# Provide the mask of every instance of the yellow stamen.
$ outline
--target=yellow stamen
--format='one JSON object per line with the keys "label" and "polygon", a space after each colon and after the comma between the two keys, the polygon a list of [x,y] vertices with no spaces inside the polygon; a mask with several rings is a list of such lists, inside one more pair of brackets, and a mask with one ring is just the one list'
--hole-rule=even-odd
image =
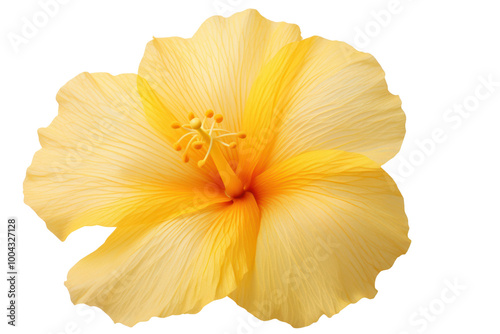
{"label": "yellow stamen", "polygon": [[197,139],[197,136],[195,136],[191,138],[186,147],[186,151],[187,150],[191,147],[194,140]]}
{"label": "yellow stamen", "polygon": [[182,125],[178,122],[173,122],[171,125],[172,128],[175,129],[179,129],[181,126]]}
{"label": "yellow stamen", "polygon": [[237,138],[245,139],[247,135],[245,134],[247,133],[242,132],[238,132],[237,136],[239,137]]}
{"label": "yellow stamen", "polygon": [[214,129],[214,125],[215,127],[216,122],[213,122],[211,128],[210,126],[209,134],[211,137]]}
{"label": "yellow stamen", "polygon": [[180,143],[183,139],[189,136],[197,134],[194,131],[190,130],[191,131],[187,133],[180,137],[178,141],[175,143],[174,144],[174,148],[176,148]]}
{"label": "yellow stamen", "polygon": [[213,146],[213,139],[201,128],[197,130],[201,136],[206,142],[211,141],[211,151],[207,152],[207,154],[210,153],[225,186],[227,195],[233,198],[238,197],[242,195],[244,191],[242,183],[236,175],[231,167],[226,160],[219,146]]}
{"label": "yellow stamen", "polygon": [[[186,149],[182,155],[182,162],[189,162],[188,150],[192,147],[197,150],[202,148],[205,143],[209,144],[204,158],[197,163],[200,168],[204,166],[209,156],[211,156],[223,182],[228,196],[233,198],[240,197],[244,192],[243,184],[233,170],[227,161],[221,149],[221,145],[232,149],[238,147],[236,142],[225,143],[221,138],[231,136],[235,136],[242,139],[247,136],[242,132],[232,133],[224,129],[214,128],[216,124],[223,122],[223,117],[220,113],[215,115],[212,110],[205,111],[205,117],[202,121],[191,112],[188,114],[189,124],[180,125],[175,122],[172,125],[173,128],[182,128],[188,131],[173,145],[176,150],[182,150],[180,142],[188,136],[192,136],[187,144]],[[205,126],[206,121],[213,117],[212,123],[209,128]],[[225,134],[219,135],[215,134],[222,131]],[[214,145],[216,141],[219,145]]]}
{"label": "yellow stamen", "polygon": [[208,148],[205,156],[204,159],[200,160],[198,163],[198,165],[200,168],[204,166],[209,156],[213,146],[213,142],[214,142],[213,138],[210,138],[209,146]]}

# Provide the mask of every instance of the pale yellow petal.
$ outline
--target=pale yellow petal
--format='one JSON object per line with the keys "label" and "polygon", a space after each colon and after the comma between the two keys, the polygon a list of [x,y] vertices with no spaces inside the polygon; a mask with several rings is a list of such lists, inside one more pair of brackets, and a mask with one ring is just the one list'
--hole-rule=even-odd
{"label": "pale yellow petal", "polygon": [[380,164],[384,163],[398,152],[405,133],[405,118],[399,97],[391,94],[388,90],[381,67],[370,54],[359,52],[345,43],[314,37],[285,46],[262,70],[255,82],[248,98],[243,121],[243,129],[249,135],[240,151],[240,167],[245,175],[260,173],[272,165],[304,152],[321,149],[335,149],[363,154]]}
{"label": "pale yellow petal", "polygon": [[[234,132],[239,130],[242,115],[248,94],[255,79],[262,67],[285,45],[301,39],[299,28],[295,25],[279,22],[273,22],[264,18],[255,10],[250,9],[236,14],[228,18],[214,16],[205,21],[193,37],[189,39],[177,38],[156,38],[148,44],[138,74],[146,79],[154,90],[158,92],[162,105],[180,121],[187,122],[187,115],[191,112],[202,118],[205,112],[210,109],[224,116],[223,128]],[[163,109],[157,109],[153,119],[164,119]],[[229,159],[235,159],[235,152]],[[231,150],[226,153],[231,156]]]}
{"label": "pale yellow petal", "polygon": [[58,93],[59,113],[50,126],[39,130],[39,135],[42,149],[35,154],[32,164],[28,169],[24,187],[25,201],[46,223],[48,228],[58,237],[63,240],[73,231],[81,227],[94,225],[109,226],[146,221],[152,223],[163,221],[171,215],[193,210],[208,203],[228,200],[220,185],[212,182],[210,177],[194,165],[182,163],[177,152],[172,149],[170,143],[151,126],[146,119],[142,101],[137,91],[137,76],[132,74],[114,76],[103,73],[92,74],[84,73],[69,81]]}
{"label": "pale yellow petal", "polygon": [[364,297],[371,298],[377,293],[374,283],[379,272],[392,266],[397,257],[405,253],[409,246],[407,219],[403,207],[403,199],[391,178],[374,162],[359,154],[330,150],[308,152],[273,166],[257,178],[252,190],[257,199],[262,215],[254,268],[230,297],[258,318],[265,320],[276,318],[299,328],[314,322],[322,315],[332,316],[348,305]]}
{"label": "pale yellow petal", "polygon": [[194,213],[188,214],[154,225],[146,221],[140,224],[118,227],[100,248],[76,264],[69,273],[66,285],[75,304],[83,303],[101,308],[115,321],[130,326],[155,316],[164,317],[175,314],[196,313],[209,302],[224,297],[235,289],[240,280],[253,267],[255,252],[255,244],[259,227],[260,215],[258,207],[252,194],[248,193],[243,197],[233,202],[213,205]]}

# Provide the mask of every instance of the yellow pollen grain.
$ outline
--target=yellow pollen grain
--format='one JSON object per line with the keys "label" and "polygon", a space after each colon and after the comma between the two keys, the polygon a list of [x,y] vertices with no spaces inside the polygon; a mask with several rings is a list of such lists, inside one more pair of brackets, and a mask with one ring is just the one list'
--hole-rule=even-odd
{"label": "yellow pollen grain", "polygon": [[217,114],[214,116],[214,120],[218,123],[221,123],[223,120],[223,116],[221,114]]}
{"label": "yellow pollen grain", "polygon": [[205,116],[208,118],[212,118],[214,115],[214,111],[210,109],[205,112]]}

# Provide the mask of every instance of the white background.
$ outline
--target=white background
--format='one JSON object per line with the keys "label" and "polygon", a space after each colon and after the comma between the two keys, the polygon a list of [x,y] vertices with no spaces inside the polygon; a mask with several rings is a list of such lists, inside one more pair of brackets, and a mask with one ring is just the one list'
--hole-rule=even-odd
{"label": "white background", "polygon": [[[44,222],[23,202],[22,182],[33,155],[39,148],[37,129],[48,125],[58,112],[54,94],[69,80],[82,71],[119,73],[136,72],[146,44],[152,37],[191,36],[205,19],[218,13],[214,0],[184,1],[147,0],[137,1],[66,0],[52,17],[21,45],[14,47],[7,36],[21,35],[24,24],[43,10],[38,0],[2,1],[0,9],[1,201],[1,263],[6,262],[5,227],[8,215],[19,219],[19,327],[6,326],[6,281],[0,284],[2,333],[57,333],[246,333],[381,333],[385,334],[446,333],[499,333],[500,263],[499,224],[500,64],[500,5],[494,0],[456,1],[402,0],[394,2],[389,0],[337,1],[298,1],[220,0],[228,6],[222,10],[225,16],[246,8],[256,8],[268,19],[299,24],[304,37],[316,35],[348,42],[359,49],[372,53],[385,69],[390,90],[401,97],[407,117],[407,134],[400,154],[384,167],[396,179],[405,198],[412,244],[408,254],[399,258],[392,269],[381,273],[375,283],[379,293],[374,300],[364,299],[329,319],[324,317],[311,326],[298,330],[278,321],[260,322],[227,298],[209,304],[199,314],[157,318],[130,328],[114,323],[98,308],[74,307],[63,284],[71,266],[102,244],[112,230],[97,227],[80,229],[62,243],[46,229]],[[496,83],[497,87],[488,87],[481,83],[489,78]],[[458,288],[449,291],[448,286],[457,284]]]}

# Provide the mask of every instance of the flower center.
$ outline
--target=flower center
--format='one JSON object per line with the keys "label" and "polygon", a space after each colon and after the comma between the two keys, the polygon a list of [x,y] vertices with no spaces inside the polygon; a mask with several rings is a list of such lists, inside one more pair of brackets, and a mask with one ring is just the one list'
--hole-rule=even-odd
{"label": "flower center", "polygon": [[[233,137],[243,139],[247,137],[244,132],[233,133],[218,126],[223,120],[222,114],[214,114],[213,110],[208,110],[205,114],[203,122],[192,113],[188,113],[189,123],[181,125],[177,122],[172,123],[171,127],[175,129],[183,129],[187,131],[173,146],[175,150],[182,151],[182,142],[188,140],[187,144],[182,155],[182,161],[187,163],[189,160],[188,151],[192,148],[199,150],[208,145],[207,151],[203,159],[198,161],[198,167],[202,168],[205,164],[208,158],[212,158],[226,189],[226,193],[229,197],[234,198],[240,197],[244,192],[243,184],[234,172],[224,156],[220,146],[228,147],[232,149],[236,148],[237,144],[235,141],[228,143],[224,142],[222,138]],[[211,123],[209,127],[206,123]]]}

